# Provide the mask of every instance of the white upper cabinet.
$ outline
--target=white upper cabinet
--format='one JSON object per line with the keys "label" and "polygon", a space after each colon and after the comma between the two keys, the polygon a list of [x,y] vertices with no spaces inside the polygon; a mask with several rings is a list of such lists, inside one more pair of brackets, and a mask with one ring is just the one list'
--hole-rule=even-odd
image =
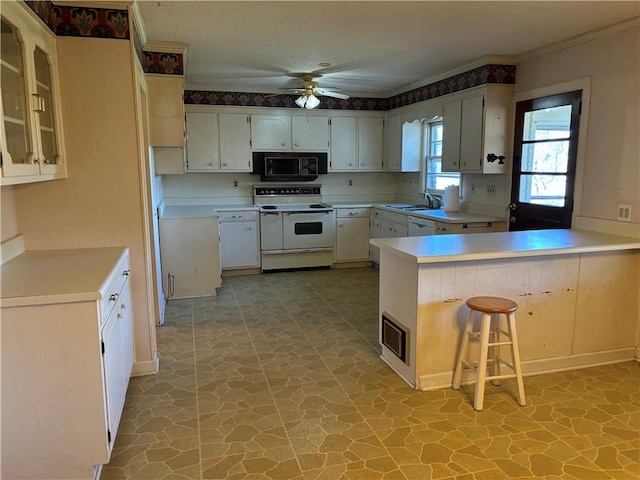
{"label": "white upper cabinet", "polygon": [[401,114],[387,116],[386,145],[386,171],[401,171],[402,146],[402,121]]}
{"label": "white upper cabinet", "polygon": [[384,117],[348,117],[336,116],[331,118],[331,128],[330,171],[384,171],[384,166]]}
{"label": "white upper cabinet", "polygon": [[460,171],[460,145],[461,123],[462,101],[457,101],[448,103],[443,106],[443,134],[442,157],[442,171]]}
{"label": "white upper cabinet", "polygon": [[384,139],[384,119],[380,117],[358,117],[357,121],[358,153],[358,170],[375,171],[383,171]]}
{"label": "white upper cabinet", "polygon": [[1,107],[2,127],[0,139],[2,154],[2,184],[6,185],[64,178],[66,174],[63,155],[62,122],[60,117],[56,51],[55,38],[44,27],[28,14],[18,2],[3,2],[2,8],[1,69],[2,99]]}
{"label": "white upper cabinet", "polygon": [[185,118],[183,98],[183,85],[184,81],[181,76],[167,75],[146,75],[146,80],[148,91],[149,129],[149,138],[150,146],[157,147],[175,147],[182,148],[185,144]]}
{"label": "white upper cabinet", "polygon": [[482,89],[482,94],[468,97],[444,105],[443,134],[443,171],[452,171],[486,173],[505,173],[510,159],[508,154],[510,129],[510,117],[512,93],[512,88],[503,86],[488,86]]}
{"label": "white upper cabinet", "polygon": [[329,117],[323,116],[291,116],[292,138],[292,149],[297,150],[317,152],[327,151],[329,148]]}
{"label": "white upper cabinet", "polygon": [[251,115],[251,133],[252,149],[258,151],[262,150],[267,151],[286,151],[291,149],[291,116],[287,115]]}
{"label": "white upper cabinet", "polygon": [[204,172],[211,171],[215,172],[220,170],[220,157],[219,138],[218,113],[202,112],[186,112],[186,118],[187,140],[187,171],[200,171]]}
{"label": "white upper cabinet", "polygon": [[331,130],[330,137],[331,141],[330,158],[330,171],[353,171],[357,170],[357,122],[356,117],[333,117],[331,120]]}
{"label": "white upper cabinet", "polygon": [[252,167],[251,134],[251,125],[249,115],[245,114],[220,113],[218,117],[220,158],[220,171],[243,172],[250,172]]}

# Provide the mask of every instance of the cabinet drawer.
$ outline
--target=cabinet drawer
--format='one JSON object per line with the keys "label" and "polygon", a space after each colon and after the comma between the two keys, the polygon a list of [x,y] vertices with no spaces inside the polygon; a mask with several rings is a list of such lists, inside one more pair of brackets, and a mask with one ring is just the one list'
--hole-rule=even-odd
{"label": "cabinet drawer", "polygon": [[336,209],[336,214],[337,218],[342,218],[363,217],[369,217],[369,213],[370,209],[366,207],[360,208],[340,208]]}
{"label": "cabinet drawer", "polygon": [[242,221],[257,220],[257,211],[252,210],[250,211],[232,211],[218,212],[219,216],[219,222],[236,221]]}
{"label": "cabinet drawer", "polygon": [[101,321],[103,324],[108,317],[113,308],[117,305],[118,301],[119,293],[119,275],[112,275],[107,284],[103,292],[103,296],[101,300],[101,309],[102,313],[101,317]]}

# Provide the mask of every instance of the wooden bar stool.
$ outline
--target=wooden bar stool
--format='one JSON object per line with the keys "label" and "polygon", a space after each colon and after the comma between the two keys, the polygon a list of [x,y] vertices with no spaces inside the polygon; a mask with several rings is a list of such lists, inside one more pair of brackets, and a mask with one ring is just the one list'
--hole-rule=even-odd
{"label": "wooden bar stool", "polygon": [[[470,368],[476,370],[476,386],[474,404],[474,409],[480,411],[483,407],[485,384],[486,380],[491,380],[494,385],[499,385],[500,379],[516,377],[517,381],[518,393],[517,391],[518,402],[521,406],[525,406],[525,396],[516,331],[515,312],[518,307],[517,303],[505,298],[489,296],[479,296],[469,298],[466,303],[470,310],[463,334],[462,341],[456,364],[452,385],[452,389],[459,389],[461,384],[463,369]],[[479,342],[479,358],[477,362],[469,362],[464,359],[470,340]],[[510,345],[512,363],[508,363],[500,357],[500,349],[502,345]],[[473,331],[473,311],[483,313],[479,331]],[[507,320],[507,332],[500,327],[500,315],[505,315]],[[500,374],[500,368],[501,364],[506,366],[513,372],[508,374]],[[492,374],[487,376],[487,364],[492,364]],[[501,335],[507,338],[506,342],[501,339]],[[491,358],[488,357],[491,348]]]}

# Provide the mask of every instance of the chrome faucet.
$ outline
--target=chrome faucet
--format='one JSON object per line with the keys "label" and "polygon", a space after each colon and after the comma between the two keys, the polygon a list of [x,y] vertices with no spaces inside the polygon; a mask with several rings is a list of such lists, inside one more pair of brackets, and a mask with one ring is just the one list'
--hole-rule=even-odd
{"label": "chrome faucet", "polygon": [[433,200],[434,200],[431,194],[427,191],[425,191],[424,196],[424,198],[430,208],[433,208]]}

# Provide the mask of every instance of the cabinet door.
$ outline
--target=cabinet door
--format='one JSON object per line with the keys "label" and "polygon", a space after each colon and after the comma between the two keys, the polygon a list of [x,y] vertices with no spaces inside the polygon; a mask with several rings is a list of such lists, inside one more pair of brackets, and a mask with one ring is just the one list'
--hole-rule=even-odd
{"label": "cabinet door", "polygon": [[336,261],[357,261],[368,260],[369,256],[369,219],[366,217],[355,217],[353,218],[337,218],[336,233]]}
{"label": "cabinet door", "polygon": [[0,110],[2,119],[0,141],[3,159],[2,168],[3,184],[23,183],[64,177],[65,173],[63,160],[62,137],[60,129],[59,94],[57,90],[57,78],[55,40],[45,31],[14,2],[7,2],[2,8],[2,64],[1,69],[2,99]]}
{"label": "cabinet door", "polygon": [[226,222],[220,222],[220,236],[221,258],[222,268],[246,268],[259,266],[259,253],[257,225],[257,221],[230,221]]}
{"label": "cabinet door", "polygon": [[461,124],[462,104],[461,100],[443,105],[443,133],[442,156],[442,172],[456,172],[460,170],[460,146]]}
{"label": "cabinet door", "polygon": [[168,286],[165,290],[170,298],[187,298],[216,295],[216,288],[221,285],[221,280],[218,224],[217,217],[203,217],[201,218],[161,218],[159,223],[162,266],[162,271]]}
{"label": "cabinet door", "polygon": [[379,171],[383,170],[383,148],[384,122],[383,118],[377,118],[362,117],[357,119],[358,131],[358,169],[368,171]]}
{"label": "cabinet door", "polygon": [[402,139],[401,168],[399,169],[403,172],[419,172],[422,158],[423,158],[422,143],[422,136],[423,124],[419,119],[412,122],[404,122],[401,129]]}
{"label": "cabinet door", "polygon": [[187,144],[187,169],[190,171],[218,171],[220,167],[218,114],[214,113],[190,112],[186,114]]}
{"label": "cabinet door", "polygon": [[102,331],[104,376],[105,380],[107,412],[108,427],[111,434],[111,441],[109,447],[111,449],[115,440],[120,418],[124,404],[128,377],[126,378],[123,360],[122,323],[119,317],[119,308],[114,308],[106,321]]}
{"label": "cabinet door", "polygon": [[286,115],[251,115],[251,141],[253,150],[280,151],[291,149],[291,117]]}
{"label": "cabinet door", "polygon": [[400,171],[401,167],[402,145],[402,126],[401,115],[399,114],[387,117],[386,144],[386,171]]}
{"label": "cabinet door", "polygon": [[248,115],[244,114],[221,114],[218,115],[219,135],[220,161],[222,171],[251,171],[251,163],[252,159],[251,146],[251,129]]}
{"label": "cabinet door", "polygon": [[120,290],[119,299],[119,312],[120,318],[123,349],[124,387],[124,391],[126,392],[134,362],[133,330],[130,285],[128,280]]}
{"label": "cabinet door", "polygon": [[330,167],[331,171],[355,171],[357,167],[357,122],[355,117],[333,117],[331,120],[331,126],[330,135],[331,139],[330,158]]}
{"label": "cabinet door", "polygon": [[292,140],[292,150],[316,151],[323,152],[329,150],[329,118],[325,116],[291,116]]}
{"label": "cabinet door", "polygon": [[460,147],[460,169],[463,171],[481,171],[482,165],[482,147],[483,125],[483,116],[484,96],[479,96],[469,99],[465,99],[462,104],[461,138]]}
{"label": "cabinet door", "polygon": [[185,143],[184,133],[185,129],[184,120],[183,77],[167,75],[146,75],[146,81],[148,89],[149,129],[149,138],[150,146],[167,147],[184,147]]}

